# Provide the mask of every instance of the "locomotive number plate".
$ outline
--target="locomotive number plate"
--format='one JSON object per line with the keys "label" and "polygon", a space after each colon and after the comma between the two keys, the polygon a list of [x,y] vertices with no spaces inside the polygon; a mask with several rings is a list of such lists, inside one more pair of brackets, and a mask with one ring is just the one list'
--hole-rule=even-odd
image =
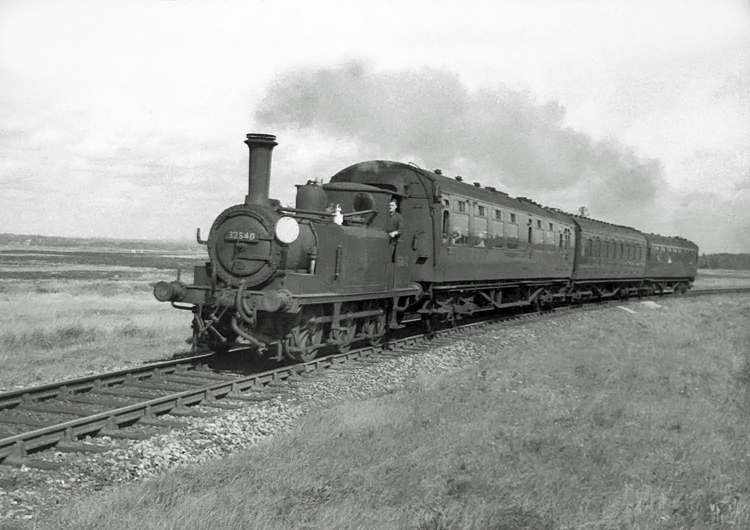
{"label": "locomotive number plate", "polygon": [[257,235],[253,232],[233,231],[227,231],[225,234],[225,241],[234,241],[247,242],[254,243],[258,241]]}

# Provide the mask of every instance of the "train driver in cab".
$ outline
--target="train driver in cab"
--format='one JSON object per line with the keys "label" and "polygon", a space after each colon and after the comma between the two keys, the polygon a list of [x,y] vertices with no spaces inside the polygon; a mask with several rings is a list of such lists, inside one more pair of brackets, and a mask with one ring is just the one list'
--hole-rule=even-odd
{"label": "train driver in cab", "polygon": [[402,215],[397,210],[398,204],[396,199],[394,196],[389,203],[389,219],[387,229],[389,236],[393,241],[397,241],[403,232],[404,222]]}
{"label": "train driver in cab", "polygon": [[389,218],[387,227],[387,231],[390,239],[390,248],[391,246],[390,254],[391,262],[395,262],[396,252],[396,248],[399,239],[404,229],[404,221],[402,215],[397,210],[398,204],[396,199],[394,196],[389,203]]}

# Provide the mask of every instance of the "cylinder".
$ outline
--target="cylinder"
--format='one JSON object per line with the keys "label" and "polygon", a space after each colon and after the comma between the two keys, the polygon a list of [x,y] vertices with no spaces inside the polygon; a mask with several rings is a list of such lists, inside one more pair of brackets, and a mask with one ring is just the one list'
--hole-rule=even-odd
{"label": "cylinder", "polygon": [[247,138],[245,142],[249,149],[248,193],[245,199],[245,204],[251,205],[267,206],[269,199],[270,171],[272,150],[277,144],[275,135],[265,134],[247,134]]}

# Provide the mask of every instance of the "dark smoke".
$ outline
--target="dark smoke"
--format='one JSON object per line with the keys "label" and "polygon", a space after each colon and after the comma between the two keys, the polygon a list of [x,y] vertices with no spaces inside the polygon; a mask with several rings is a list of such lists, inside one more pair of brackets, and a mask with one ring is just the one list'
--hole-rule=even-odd
{"label": "dark smoke", "polygon": [[334,137],[352,139],[361,144],[373,145],[390,158],[401,161],[415,161],[428,168],[440,167],[488,184],[497,184],[528,193],[533,198],[544,192],[553,192],[577,187],[583,189],[592,213],[632,210],[648,206],[666,184],[659,161],[640,158],[631,150],[613,141],[595,141],[590,136],[565,126],[565,107],[554,101],[537,105],[530,94],[511,90],[503,86],[471,93],[461,83],[457,75],[436,69],[409,70],[384,73],[375,72],[364,63],[354,62],[338,68],[298,70],[282,76],[270,86],[256,113],[256,120],[264,125],[316,130]]}

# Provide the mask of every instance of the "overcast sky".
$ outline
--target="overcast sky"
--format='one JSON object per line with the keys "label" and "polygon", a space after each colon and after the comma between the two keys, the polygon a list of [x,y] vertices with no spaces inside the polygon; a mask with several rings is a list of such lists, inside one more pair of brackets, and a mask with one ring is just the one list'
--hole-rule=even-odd
{"label": "overcast sky", "polygon": [[135,238],[191,238],[199,226],[205,235],[222,209],[242,201],[247,190],[247,147],[242,143],[248,131],[276,134],[280,143],[274,152],[271,195],[293,205],[295,183],[327,178],[352,163],[370,159],[395,159],[476,181],[568,211],[584,206],[598,219],[694,240],[704,252],[750,252],[750,1],[651,0],[395,1],[70,1],[0,0],[0,232],[65,236]]}

